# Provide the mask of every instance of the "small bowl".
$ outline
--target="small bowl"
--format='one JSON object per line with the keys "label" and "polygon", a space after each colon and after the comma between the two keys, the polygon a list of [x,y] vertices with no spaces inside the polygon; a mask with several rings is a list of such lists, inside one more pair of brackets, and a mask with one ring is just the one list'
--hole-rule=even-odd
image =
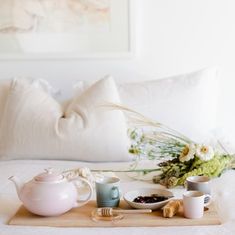
{"label": "small bowl", "polygon": [[[156,210],[161,208],[169,202],[174,196],[172,192],[168,190],[160,189],[146,188],[142,188],[144,189],[139,189],[131,191],[128,191],[128,192],[124,194],[124,200],[132,207],[138,209],[149,209]],[[143,203],[133,202],[134,199],[139,196],[150,196],[153,194],[157,194],[160,196],[165,196],[170,198],[168,199],[160,202],[150,203]]]}

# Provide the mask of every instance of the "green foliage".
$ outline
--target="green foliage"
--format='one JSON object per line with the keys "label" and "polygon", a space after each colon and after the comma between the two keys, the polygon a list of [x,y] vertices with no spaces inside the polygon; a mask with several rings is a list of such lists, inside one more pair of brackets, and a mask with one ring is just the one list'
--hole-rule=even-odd
{"label": "green foliage", "polygon": [[202,175],[207,176],[211,178],[218,177],[223,173],[223,171],[229,168],[232,161],[233,161],[233,157],[230,155],[219,155],[219,154],[214,156],[214,158],[208,161],[203,161],[196,157],[192,160],[191,160],[186,163],[181,163],[178,159],[176,160],[169,161],[164,164],[160,164],[162,171],[162,173],[158,179],[154,178],[154,182],[157,183],[164,185],[169,188],[174,187],[180,185],[184,185],[185,181],[187,177],[192,176]]}
{"label": "green foliage", "polygon": [[129,150],[130,153],[141,156],[150,160],[156,159],[160,159],[172,157],[174,158],[179,156],[181,152],[185,145],[185,143],[181,143],[179,140],[172,138],[164,139],[158,138],[160,137],[156,138],[155,137],[161,134],[153,131],[151,131],[143,130],[135,128],[136,129],[130,129],[128,133],[130,138],[132,142],[131,146]]}
{"label": "green foliage", "polygon": [[[215,177],[219,177],[223,172],[225,170],[233,167],[234,160],[234,156],[227,154],[216,154],[209,160],[202,160],[195,154],[193,158],[187,161],[180,162],[180,156],[183,150],[187,144],[182,138],[177,136],[164,133],[155,132],[151,130],[146,130],[134,129],[129,132],[130,139],[132,140],[132,144],[129,152],[138,156],[138,159],[147,159],[151,160],[156,159],[164,159],[164,161],[160,163],[157,170],[161,169],[161,174],[154,177],[153,179],[154,183],[159,183],[169,188],[174,187],[180,185],[184,185],[186,178],[190,176],[203,175],[207,176],[211,178]],[[145,171],[144,171],[144,174],[150,173]]]}

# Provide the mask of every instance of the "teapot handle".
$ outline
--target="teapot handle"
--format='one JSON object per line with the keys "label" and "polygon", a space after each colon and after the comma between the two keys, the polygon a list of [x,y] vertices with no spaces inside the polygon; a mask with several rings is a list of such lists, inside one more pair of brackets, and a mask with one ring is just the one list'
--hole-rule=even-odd
{"label": "teapot handle", "polygon": [[80,207],[88,203],[91,198],[93,194],[93,188],[90,182],[87,180],[83,178],[78,176],[79,177],[77,177],[73,180],[74,186],[78,189],[79,187],[74,183],[77,181],[81,181],[85,182],[88,186],[90,192],[89,193],[86,199],[82,200],[77,200],[77,201],[74,206],[75,207]]}

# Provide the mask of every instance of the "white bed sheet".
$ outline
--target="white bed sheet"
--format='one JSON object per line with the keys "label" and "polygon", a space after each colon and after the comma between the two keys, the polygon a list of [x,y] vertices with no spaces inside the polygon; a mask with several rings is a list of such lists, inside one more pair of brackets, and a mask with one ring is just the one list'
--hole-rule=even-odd
{"label": "white bed sheet", "polygon": [[[39,173],[44,169],[50,167],[57,168],[61,170],[84,166],[92,168],[110,168],[121,169],[128,163],[87,163],[67,161],[28,161],[21,161],[4,161],[0,162],[0,235],[42,235],[46,234],[55,235],[74,235],[80,234],[85,235],[89,234],[102,235],[114,235],[118,234],[139,235],[151,234],[178,235],[178,234],[183,235],[189,234],[200,235],[206,234],[211,235],[230,235],[235,234],[235,202],[234,198],[235,194],[235,171],[231,170],[227,172],[221,177],[212,181],[213,195],[223,224],[218,226],[206,226],[184,227],[166,227],[144,228],[65,228],[43,227],[15,226],[11,226],[7,225],[7,221],[14,215],[21,203],[18,199],[14,186],[8,179],[9,176],[14,175],[20,177],[24,180],[28,180],[35,175]],[[122,173],[118,174],[122,181],[121,186],[123,192],[140,187],[161,187],[163,186],[153,184],[149,181],[138,181],[133,179]],[[184,188],[173,189],[174,194],[180,198]]]}

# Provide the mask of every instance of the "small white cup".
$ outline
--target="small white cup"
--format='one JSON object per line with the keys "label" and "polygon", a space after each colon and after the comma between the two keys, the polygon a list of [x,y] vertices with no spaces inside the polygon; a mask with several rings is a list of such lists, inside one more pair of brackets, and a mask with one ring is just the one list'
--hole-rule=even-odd
{"label": "small white cup", "polygon": [[210,178],[206,176],[191,176],[186,179],[186,189],[189,191],[200,191],[204,193],[205,194],[211,194]]}
{"label": "small white cup", "polygon": [[[210,204],[212,199],[211,195],[207,194],[202,193],[204,192],[196,191],[188,191],[183,194],[183,201],[184,215],[186,218],[195,219],[203,217],[204,211],[204,207]],[[205,197],[206,197],[209,199],[207,203],[203,202],[205,201]]]}

